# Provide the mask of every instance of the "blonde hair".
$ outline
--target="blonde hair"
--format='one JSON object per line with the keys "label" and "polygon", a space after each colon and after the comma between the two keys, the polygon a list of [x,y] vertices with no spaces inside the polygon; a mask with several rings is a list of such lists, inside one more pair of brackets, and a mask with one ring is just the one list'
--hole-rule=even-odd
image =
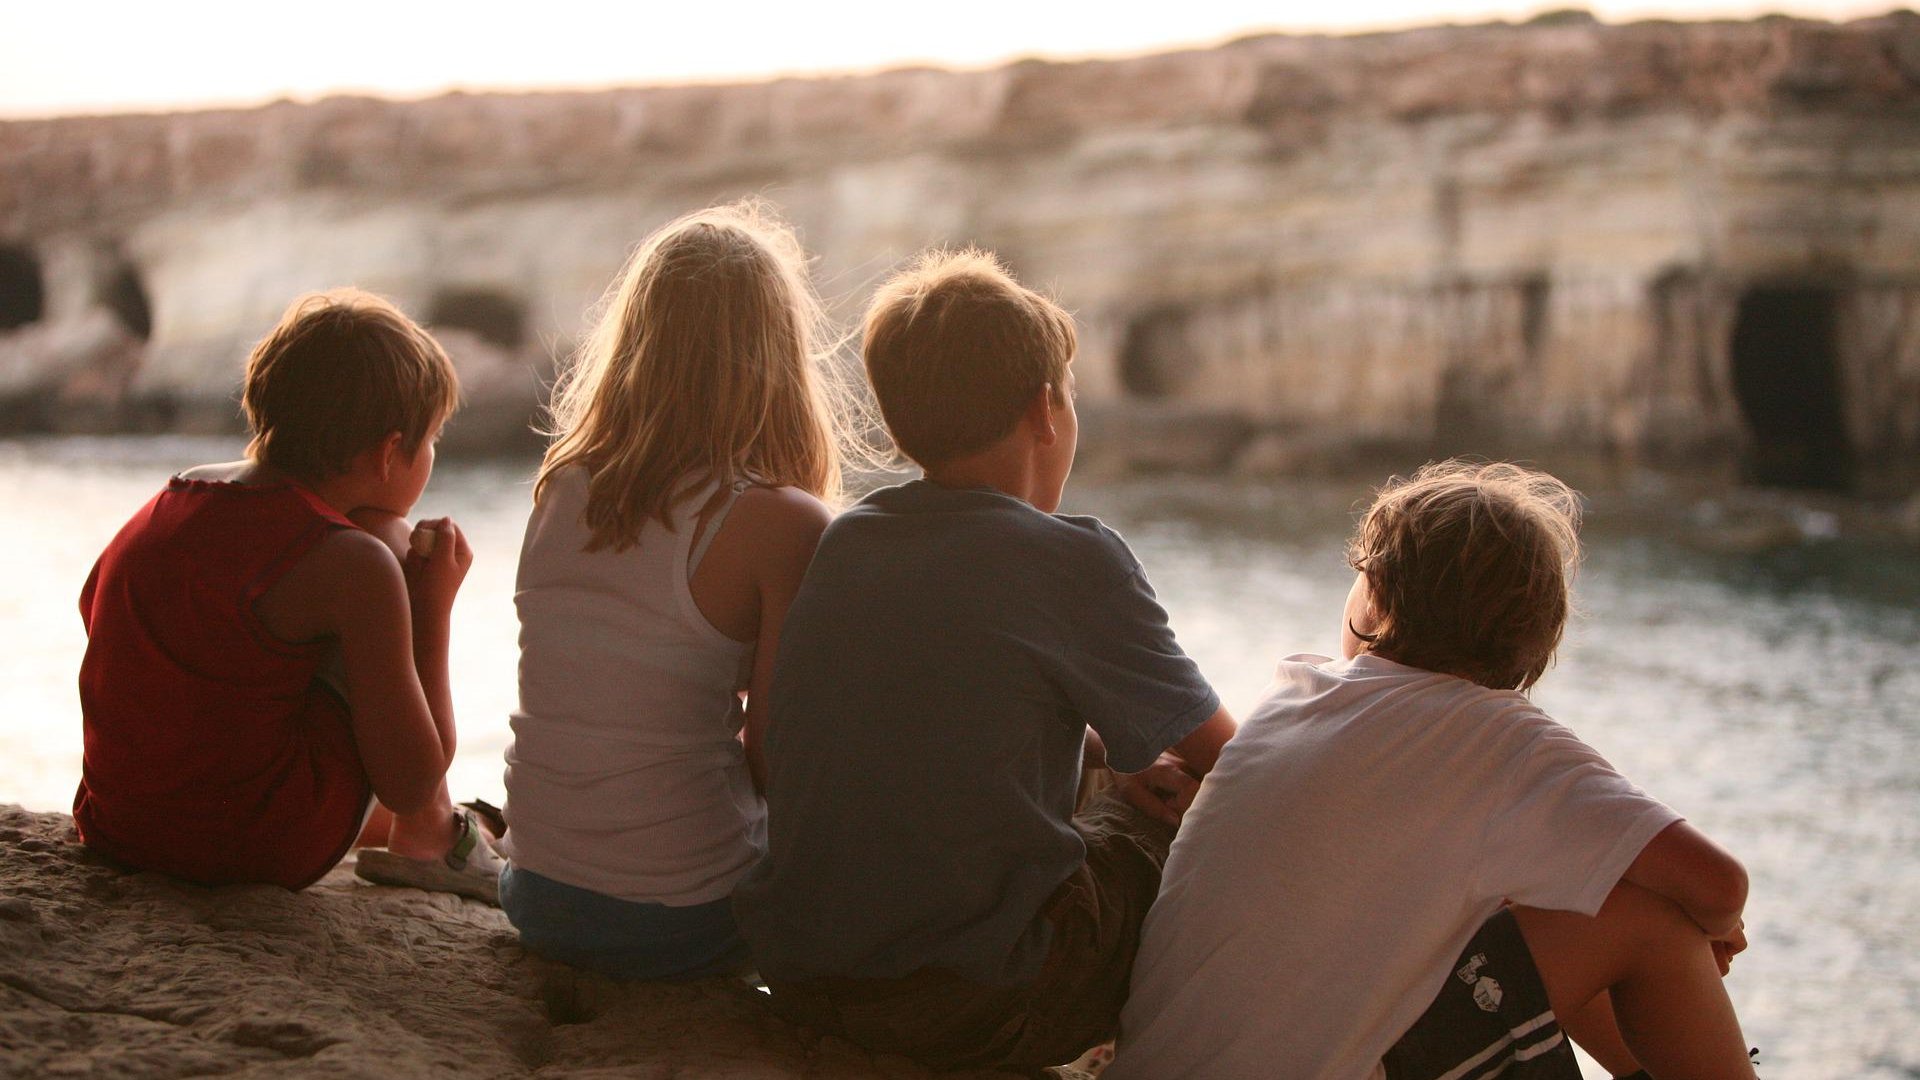
{"label": "blonde hair", "polygon": [[1374,634],[1355,633],[1378,655],[1411,666],[1456,675],[1495,689],[1528,689],[1549,667],[1571,609],[1570,588],[1578,558],[1579,496],[1558,478],[1513,464],[1472,462],[1457,459],[1422,467],[1409,478],[1394,478],[1378,492],[1347,548],[1348,564],[1365,576],[1379,626]]}
{"label": "blonde hair", "polygon": [[987,446],[1007,434],[1038,389],[1049,385],[1062,394],[1066,368],[1078,347],[1072,317],[1051,300],[1016,282],[993,254],[976,249],[926,252],[878,289],[865,316],[862,350],[867,373],[887,428],[901,452],[923,466],[936,465]]}
{"label": "blonde hair", "polygon": [[459,383],[452,364],[437,342],[387,300],[357,289],[345,288],[300,296],[286,310],[275,327],[253,349],[246,364],[242,405],[252,436],[246,456],[298,479],[323,479],[347,471],[355,456],[397,431],[408,454],[416,451],[429,432],[459,406]]}
{"label": "blonde hair", "polygon": [[839,407],[822,307],[807,278],[805,256],[793,231],[759,201],[745,201],[690,213],[658,229],[639,246],[608,293],[595,328],[555,387],[551,408],[551,440],[535,484],[535,501],[560,471],[577,463],[588,470],[588,551],[631,547],[650,517],[671,528],[673,512],[708,476],[727,486],[740,480],[799,488],[831,503],[841,496],[840,451],[849,441]]}

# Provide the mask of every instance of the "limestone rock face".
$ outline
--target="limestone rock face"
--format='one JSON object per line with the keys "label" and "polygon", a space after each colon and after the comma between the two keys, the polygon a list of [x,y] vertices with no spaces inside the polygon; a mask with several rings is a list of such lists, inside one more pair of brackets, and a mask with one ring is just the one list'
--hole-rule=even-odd
{"label": "limestone rock face", "polygon": [[451,896],[367,886],[343,868],[299,894],[270,886],[195,887],[154,874],[118,870],[76,844],[68,817],[0,806],[0,1076],[149,1078],[215,1075],[369,1077],[674,1077],[734,1080],[823,1077],[904,1080],[932,1075],[903,1058],[876,1059],[845,1043],[797,1032],[772,1016],[759,993],[740,981],[620,985],[528,956],[498,910]]}
{"label": "limestone rock face", "polygon": [[[109,310],[146,343],[122,398],[184,425],[226,417],[244,350],[296,292],[350,282],[387,294],[434,326],[485,335],[521,373],[472,398],[500,417],[520,417],[634,242],[675,213],[744,194],[768,195],[802,228],[825,294],[851,316],[876,278],[922,245],[972,243],[996,249],[1025,279],[1051,287],[1082,321],[1081,385],[1094,409],[1148,405],[1228,415],[1326,453],[1343,444],[1530,454],[1557,447],[1788,475],[1831,462],[1841,483],[1890,471],[1920,447],[1920,17],[1906,12],[1840,25],[1768,17],[1754,22],[1605,26],[1581,17],[1352,37],[1256,37],[1208,50],[1105,61],[588,93],[448,96],[409,104],[346,98],[252,110],[0,123],[0,296],[41,291],[0,311],[0,328]],[[1244,445],[1280,462],[1275,440],[1234,436],[1212,449],[1152,450],[1147,463],[1213,462]]]}

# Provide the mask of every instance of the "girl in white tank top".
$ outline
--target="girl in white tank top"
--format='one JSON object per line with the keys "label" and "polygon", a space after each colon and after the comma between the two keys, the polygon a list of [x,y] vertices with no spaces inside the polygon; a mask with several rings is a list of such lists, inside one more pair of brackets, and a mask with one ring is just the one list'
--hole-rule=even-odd
{"label": "girl in white tank top", "polygon": [[501,884],[501,904],[529,947],[560,961],[625,978],[679,978],[750,968],[728,906],[733,886],[765,849],[762,740],[770,720],[765,705],[780,624],[839,492],[839,453],[849,442],[824,354],[820,307],[805,277],[805,258],[792,231],[759,205],[747,202],[691,214],[662,227],[642,244],[609,294],[597,327],[554,392],[554,436],[536,483],[514,599],[521,623],[520,699],[507,758],[506,850],[513,861]]}

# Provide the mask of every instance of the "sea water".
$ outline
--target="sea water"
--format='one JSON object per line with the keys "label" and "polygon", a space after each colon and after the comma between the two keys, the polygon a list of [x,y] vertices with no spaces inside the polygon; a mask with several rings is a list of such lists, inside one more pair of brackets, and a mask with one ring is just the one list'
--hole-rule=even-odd
{"label": "sea water", "polygon": [[[1750,1041],[1761,1048],[1763,1077],[1920,1078],[1920,550],[1830,537],[1756,547],[1700,544],[1667,528],[1599,510],[1591,515],[1577,596],[1581,612],[1535,698],[1636,780],[1743,858],[1752,876],[1748,952],[1736,960],[1729,985]],[[1065,511],[1098,514],[1132,542],[1182,641],[1238,716],[1249,711],[1279,656],[1336,650],[1339,614],[1351,577],[1340,550],[1371,478],[1281,483],[1173,478],[1070,484]],[[234,439],[65,439],[0,442],[0,563],[9,579],[0,596],[0,797],[37,810],[67,809],[78,773],[81,741],[75,678],[84,643],[76,598],[98,550],[174,469],[239,456]],[[444,462],[417,512],[453,516],[468,533],[477,556],[455,609],[451,665],[461,745],[449,778],[455,797],[502,798],[502,758],[515,699],[516,627],[511,600],[515,560],[530,498],[531,461]]]}

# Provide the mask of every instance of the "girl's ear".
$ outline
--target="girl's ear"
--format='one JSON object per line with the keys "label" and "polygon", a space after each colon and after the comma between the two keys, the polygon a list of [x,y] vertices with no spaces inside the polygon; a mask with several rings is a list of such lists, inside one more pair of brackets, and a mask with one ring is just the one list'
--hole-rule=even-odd
{"label": "girl's ear", "polygon": [[1044,384],[1035,394],[1027,406],[1026,417],[1032,426],[1037,440],[1042,445],[1053,445],[1058,438],[1054,417],[1055,407],[1055,387],[1051,384]]}

